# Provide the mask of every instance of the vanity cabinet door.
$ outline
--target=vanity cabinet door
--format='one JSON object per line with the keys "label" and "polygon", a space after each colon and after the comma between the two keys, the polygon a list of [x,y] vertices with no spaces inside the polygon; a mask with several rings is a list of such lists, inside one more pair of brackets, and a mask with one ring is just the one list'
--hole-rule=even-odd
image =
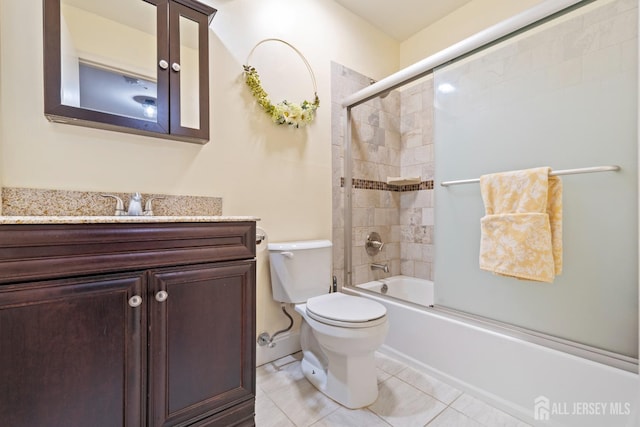
{"label": "vanity cabinet door", "polygon": [[162,301],[154,301],[150,304],[149,319],[149,425],[154,427],[181,425],[233,425],[244,423],[252,426],[255,385],[255,261],[245,261],[208,264],[154,271],[150,273],[150,294]]}
{"label": "vanity cabinet door", "polygon": [[5,426],[60,427],[78,426],[107,427],[119,426],[138,427],[144,424],[143,354],[145,303],[133,308],[128,302],[133,295],[142,296],[144,273],[132,274],[109,275],[0,286],[0,424]]}

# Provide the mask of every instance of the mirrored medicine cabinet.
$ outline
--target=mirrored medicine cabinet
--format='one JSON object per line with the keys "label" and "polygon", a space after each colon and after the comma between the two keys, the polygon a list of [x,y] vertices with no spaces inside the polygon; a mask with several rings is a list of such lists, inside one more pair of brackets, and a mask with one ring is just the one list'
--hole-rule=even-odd
{"label": "mirrored medicine cabinet", "polygon": [[44,0],[44,66],[45,116],[51,121],[153,136],[203,144],[209,140],[209,83],[208,26],[217,10],[195,0]]}

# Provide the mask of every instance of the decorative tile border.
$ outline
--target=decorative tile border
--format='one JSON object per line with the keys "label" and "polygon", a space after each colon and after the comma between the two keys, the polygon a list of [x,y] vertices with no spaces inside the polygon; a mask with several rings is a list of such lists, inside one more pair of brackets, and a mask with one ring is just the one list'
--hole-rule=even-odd
{"label": "decorative tile border", "polygon": [[[4,187],[2,191],[1,199],[1,215],[7,216],[114,216],[116,203],[114,199],[100,196],[108,192],[90,192],[59,190],[19,188],[10,188]],[[153,212],[155,216],[217,216],[222,215],[222,199],[217,197],[181,196],[142,193],[143,203],[153,197],[159,197],[163,199],[153,200]],[[125,209],[127,209],[131,193],[111,193],[123,199]]]}
{"label": "decorative tile border", "polygon": [[[388,191],[399,192],[425,190],[432,190],[434,187],[434,181],[432,180],[423,181],[418,184],[400,185],[390,185],[385,182],[361,179],[352,179],[352,187],[356,189],[364,189]],[[345,178],[341,176],[341,187],[345,187]]]}

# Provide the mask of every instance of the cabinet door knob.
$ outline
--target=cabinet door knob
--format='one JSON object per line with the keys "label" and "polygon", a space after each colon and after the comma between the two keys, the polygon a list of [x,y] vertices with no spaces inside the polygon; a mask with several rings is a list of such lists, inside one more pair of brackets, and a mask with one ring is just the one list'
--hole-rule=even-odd
{"label": "cabinet door knob", "polygon": [[168,299],[168,294],[166,291],[162,290],[156,293],[155,298],[158,302],[163,302]]}
{"label": "cabinet door knob", "polygon": [[130,298],[129,297],[128,304],[132,307],[137,307],[141,305],[142,303],[142,297],[139,296],[139,295],[135,295]]}
{"label": "cabinet door knob", "polygon": [[160,68],[165,69],[167,69],[169,65],[167,61],[165,60],[160,60],[159,63]]}
{"label": "cabinet door knob", "polygon": [[172,69],[177,72],[179,72],[181,68],[180,65],[181,64],[175,63],[172,64]]}

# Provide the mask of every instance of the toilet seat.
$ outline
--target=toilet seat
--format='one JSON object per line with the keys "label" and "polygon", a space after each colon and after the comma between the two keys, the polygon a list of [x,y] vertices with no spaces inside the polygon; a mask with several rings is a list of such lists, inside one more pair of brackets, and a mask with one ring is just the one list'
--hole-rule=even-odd
{"label": "toilet seat", "polygon": [[330,325],[348,328],[360,328],[376,326],[386,322],[386,307],[379,303],[365,298],[348,295],[337,292],[326,294],[308,299],[306,305],[306,312],[313,320]]}

